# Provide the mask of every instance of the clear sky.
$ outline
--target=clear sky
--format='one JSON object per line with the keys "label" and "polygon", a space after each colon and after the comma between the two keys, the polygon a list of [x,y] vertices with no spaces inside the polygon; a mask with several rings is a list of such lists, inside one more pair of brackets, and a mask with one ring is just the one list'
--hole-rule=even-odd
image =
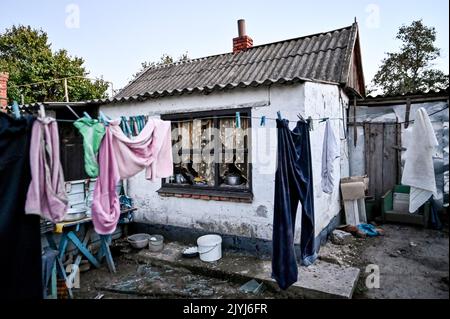
{"label": "clear sky", "polygon": [[70,54],[83,57],[92,76],[103,78],[114,83],[114,89],[122,88],[140,67],[140,63],[147,60],[157,60],[164,52],[176,57],[186,52],[192,58],[230,52],[232,47],[232,38],[237,35],[236,19],[246,18],[247,34],[253,38],[255,45],[331,30],[350,25],[356,16],[360,27],[364,70],[367,83],[371,80],[386,52],[396,50],[400,44],[394,39],[399,26],[421,18],[426,25],[437,27],[437,46],[442,49],[442,57],[435,63],[437,67],[449,73],[449,0],[342,0],[338,1],[328,0],[271,0],[225,0],[221,1],[205,0],[177,1],[173,0],[155,1],[131,0],[75,0],[69,1],[43,0],[37,1],[15,0],[0,0],[0,32],[14,24],[23,24],[42,29],[48,33],[53,49],[66,48]]}

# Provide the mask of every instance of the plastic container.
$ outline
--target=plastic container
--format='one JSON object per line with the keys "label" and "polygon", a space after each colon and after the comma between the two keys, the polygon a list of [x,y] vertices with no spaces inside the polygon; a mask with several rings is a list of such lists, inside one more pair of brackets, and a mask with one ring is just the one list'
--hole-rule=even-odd
{"label": "plastic container", "polygon": [[221,246],[222,242],[222,238],[218,235],[210,234],[202,236],[197,239],[198,251],[201,260],[207,262],[213,262],[218,260],[222,258],[222,248]]}
{"label": "plastic container", "polygon": [[164,237],[161,235],[150,235],[148,240],[149,250],[153,252],[159,252],[163,250],[163,245],[164,247],[163,241],[164,243]]}

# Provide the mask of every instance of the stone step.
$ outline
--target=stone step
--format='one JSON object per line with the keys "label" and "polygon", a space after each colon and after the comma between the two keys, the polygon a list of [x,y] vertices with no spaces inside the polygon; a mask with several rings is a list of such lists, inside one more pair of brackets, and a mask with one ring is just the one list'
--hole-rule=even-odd
{"label": "stone step", "polygon": [[225,251],[223,253],[223,257],[219,261],[212,263],[203,262],[198,258],[182,258],[181,253],[187,246],[176,242],[166,243],[162,252],[157,253],[144,249],[136,254],[126,256],[141,263],[152,264],[157,266],[166,265],[177,267],[182,267],[190,270],[195,273],[207,276],[243,282],[253,279],[264,282],[264,284],[280,292],[282,296],[301,298],[342,298],[351,299],[358,280],[360,270],[352,267],[345,267],[318,260],[312,265],[308,267],[299,267],[299,280],[285,291],[279,290],[277,283],[271,277],[271,260],[262,260],[251,256]]}

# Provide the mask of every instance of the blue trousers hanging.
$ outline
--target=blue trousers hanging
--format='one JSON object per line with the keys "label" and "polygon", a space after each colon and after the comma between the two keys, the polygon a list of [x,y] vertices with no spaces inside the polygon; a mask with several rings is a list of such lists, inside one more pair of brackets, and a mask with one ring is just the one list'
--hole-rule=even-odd
{"label": "blue trousers hanging", "polygon": [[40,220],[38,215],[25,215],[25,204],[28,187],[31,180],[29,147],[30,149],[31,130],[35,118],[29,116],[15,119],[0,111],[0,253],[0,300],[37,299],[42,299],[43,295],[42,282],[42,274]]}
{"label": "blue trousers hanging", "polygon": [[277,120],[278,147],[277,152],[277,167],[275,179],[275,189],[273,235],[272,277],[276,280],[281,289],[286,289],[297,281],[298,271],[294,246],[295,222],[299,200],[301,204],[301,225],[300,258],[301,264],[307,266],[313,263],[317,257],[314,242],[314,213],[313,180],[311,161],[311,153],[309,131],[309,124],[300,120],[293,131],[289,130],[289,120]]}

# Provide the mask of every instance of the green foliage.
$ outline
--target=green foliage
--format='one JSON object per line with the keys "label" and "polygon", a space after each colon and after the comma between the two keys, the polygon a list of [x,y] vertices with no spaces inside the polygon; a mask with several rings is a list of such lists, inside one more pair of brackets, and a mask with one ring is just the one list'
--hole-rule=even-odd
{"label": "green foliage", "polygon": [[383,93],[393,95],[419,91],[426,91],[430,89],[440,89],[447,88],[449,84],[449,76],[444,74],[442,71],[432,68],[434,60],[440,57],[440,49],[434,45],[436,38],[436,32],[434,27],[427,27],[420,21],[413,21],[410,26],[401,26],[395,38],[403,42],[398,53],[387,53],[387,57],[383,60],[380,68],[374,77],[373,81],[374,89],[381,89]]}
{"label": "green foliage", "polygon": [[146,61],[141,63],[141,67],[139,71],[133,75],[133,80],[137,78],[140,75],[146,70],[151,67],[155,67],[172,64],[172,63],[185,62],[189,61],[190,59],[188,56],[187,51],[180,56],[176,59],[175,59],[171,56],[167,54],[163,54],[157,62],[151,61]]}
{"label": "green foliage", "polygon": [[[64,49],[53,52],[46,33],[42,30],[33,29],[29,26],[18,25],[6,30],[0,37],[0,71],[9,72],[8,93],[8,99],[20,101],[21,94],[23,94],[25,103],[52,101],[64,101],[64,85],[62,80],[52,81],[55,79],[68,78],[68,94],[71,102],[106,97],[106,91],[108,87],[108,83],[101,79],[93,81],[83,78],[89,75],[84,66],[84,59],[75,56],[71,56]],[[32,83],[40,83],[33,85],[27,85]],[[38,82],[49,81],[43,84]]]}

